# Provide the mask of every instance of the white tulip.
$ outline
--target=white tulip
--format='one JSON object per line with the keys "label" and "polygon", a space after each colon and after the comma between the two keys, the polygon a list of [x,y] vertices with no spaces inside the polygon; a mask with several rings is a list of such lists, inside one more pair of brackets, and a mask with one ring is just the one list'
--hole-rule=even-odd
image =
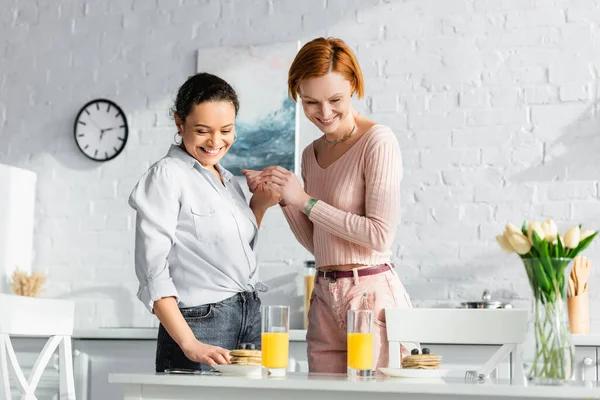
{"label": "white tulip", "polygon": [[496,238],[497,243],[498,243],[503,251],[507,253],[511,253],[515,252],[515,251],[506,237],[507,236],[501,235],[497,235]]}
{"label": "white tulip", "polygon": [[581,234],[579,226],[575,226],[570,229],[567,232],[564,237],[565,247],[573,249],[577,247],[579,243]]}
{"label": "white tulip", "polygon": [[518,227],[511,223],[507,223],[505,229],[505,234],[507,237],[512,234],[514,233],[518,233],[522,234],[522,231]]}
{"label": "white tulip", "polygon": [[546,237],[544,230],[543,230],[541,225],[536,221],[532,221],[529,225],[528,230],[528,234],[527,235],[531,244],[535,243],[533,241],[533,232],[535,231],[540,239],[544,241],[545,235]]}
{"label": "white tulip", "polygon": [[508,241],[518,254],[523,255],[528,253],[531,249],[531,244],[526,236],[519,232],[520,233],[514,233],[507,236]]}
{"label": "white tulip", "polygon": [[541,226],[545,234],[545,239],[546,241],[551,243],[555,243],[557,239],[558,230],[557,226],[553,220],[551,219],[547,219],[549,220],[544,221]]}
{"label": "white tulip", "polygon": [[597,232],[594,231],[589,229],[583,229],[585,230],[581,231],[580,238],[580,242],[590,236]]}

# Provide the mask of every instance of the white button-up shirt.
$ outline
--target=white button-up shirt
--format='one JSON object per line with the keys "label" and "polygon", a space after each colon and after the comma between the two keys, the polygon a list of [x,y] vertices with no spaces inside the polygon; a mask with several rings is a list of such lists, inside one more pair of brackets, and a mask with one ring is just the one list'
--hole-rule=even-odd
{"label": "white button-up shirt", "polygon": [[138,297],[152,313],[154,302],[162,298],[172,296],[176,297],[180,308],[190,307],[217,302],[243,291],[264,291],[268,288],[259,281],[255,252],[258,230],[256,219],[246,200],[240,185],[229,171],[217,165],[224,184],[220,182],[217,176],[178,146],[171,146],[166,156],[151,166],[135,186],[129,198],[129,204],[136,212],[135,269],[139,284]]}

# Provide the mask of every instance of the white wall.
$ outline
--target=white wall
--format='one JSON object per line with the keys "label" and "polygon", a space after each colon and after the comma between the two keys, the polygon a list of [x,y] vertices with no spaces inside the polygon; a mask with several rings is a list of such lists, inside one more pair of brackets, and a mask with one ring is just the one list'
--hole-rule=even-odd
{"label": "white wall", "polygon": [[[357,106],[370,117],[393,128],[402,146],[405,177],[402,189],[403,222],[394,245],[395,261],[401,276],[417,306],[478,298],[486,287],[496,297],[522,304],[529,291],[518,257],[503,255],[493,240],[508,220],[520,224],[523,219],[554,217],[564,232],[573,222],[600,228],[599,172],[600,122],[598,103],[600,60],[600,3],[596,0],[291,0],[165,1],[135,0],[43,2],[0,0],[0,162],[30,169],[38,174],[35,250],[35,268],[50,274],[47,295],[76,298],[78,326],[143,326],[155,323],[135,298],[136,284],[132,266],[133,216],[125,201],[135,182],[149,164],[165,154],[175,132],[167,112],[177,88],[194,71],[196,49],[203,46],[268,43],[330,35],[343,37],[356,50],[365,72],[367,98]],[[74,146],[72,127],[78,109],[96,96],[110,98],[125,108],[131,126],[130,140],[124,153],[111,162],[98,164],[86,159]],[[302,292],[294,287],[307,254],[294,240],[279,210],[272,210],[265,219],[260,251],[263,274],[275,290],[266,300],[279,303],[283,297],[299,308]],[[600,331],[600,248],[597,242],[587,253],[596,263],[590,284],[593,330]],[[300,139],[304,146],[315,137],[313,131]]]}

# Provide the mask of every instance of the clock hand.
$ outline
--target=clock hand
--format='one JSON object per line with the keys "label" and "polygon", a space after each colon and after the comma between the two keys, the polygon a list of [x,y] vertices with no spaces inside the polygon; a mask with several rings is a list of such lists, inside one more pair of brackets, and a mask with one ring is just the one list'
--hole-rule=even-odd
{"label": "clock hand", "polygon": [[89,119],[92,123],[97,129],[101,130],[101,128],[98,128],[100,127],[96,124],[91,115],[88,116]]}

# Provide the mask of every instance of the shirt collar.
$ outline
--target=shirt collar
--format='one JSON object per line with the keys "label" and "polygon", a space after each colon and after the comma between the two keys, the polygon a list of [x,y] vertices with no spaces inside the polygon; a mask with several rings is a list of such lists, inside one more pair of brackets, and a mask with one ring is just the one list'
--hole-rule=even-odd
{"label": "shirt collar", "polygon": [[[208,169],[200,164],[195,158],[190,155],[183,149],[178,145],[171,145],[167,155],[170,157],[175,158],[185,163],[190,169],[197,165],[200,169],[208,172]],[[223,181],[226,182],[230,181],[233,177],[233,174],[219,164],[214,165],[220,174]]]}

